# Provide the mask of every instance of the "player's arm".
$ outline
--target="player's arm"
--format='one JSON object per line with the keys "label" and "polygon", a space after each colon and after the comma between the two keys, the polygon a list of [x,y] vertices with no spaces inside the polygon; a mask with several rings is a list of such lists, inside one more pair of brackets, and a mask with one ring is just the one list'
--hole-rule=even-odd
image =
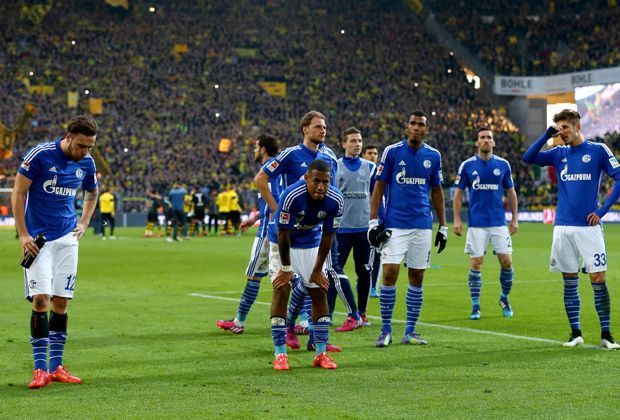
{"label": "player's arm", "polygon": [[602,206],[587,216],[587,220],[590,225],[595,225],[599,224],[604,215],[608,212],[612,205],[616,203],[620,197],[620,172],[616,172],[613,174],[614,182],[614,186],[611,193],[608,196]]}
{"label": "player's arm", "polygon": [[250,216],[240,224],[240,227],[241,231],[245,231],[256,223],[260,218],[260,212],[256,212],[254,215]]}
{"label": "player's arm", "polygon": [[268,184],[270,179],[267,173],[261,169],[255,177],[254,182],[258,190],[262,196],[266,203],[272,211],[272,214],[275,214],[278,204],[272,194]]}
{"label": "player's arm", "polygon": [[558,136],[559,132],[554,126],[550,126],[543,135],[532,144],[524,154],[522,159],[525,163],[536,164],[542,166],[546,166],[552,164],[552,152],[550,151],[542,152],[540,151],[550,138]]}
{"label": "player's arm", "polygon": [[462,204],[463,192],[460,188],[456,188],[453,199],[453,206],[454,218],[453,227],[455,235],[460,236],[462,235],[462,221],[460,215]]}
{"label": "player's arm", "polygon": [[335,232],[323,231],[315,264],[310,277],[310,282],[319,285],[323,290],[327,291],[329,287],[329,282],[323,270],[324,264],[327,257],[330,253]]}
{"label": "player's arm", "polygon": [[18,234],[21,242],[23,255],[27,252],[34,256],[38,254],[39,250],[32,237],[28,232],[25,221],[25,197],[33,182],[27,177],[18,172],[16,176],[12,194],[11,195],[11,204]]}
{"label": "player's arm", "polygon": [[384,182],[380,180],[376,180],[372,193],[370,203],[370,220],[378,219],[379,211],[381,203],[385,188]]}
{"label": "player's arm", "polygon": [[279,289],[290,283],[293,277],[292,265],[290,255],[291,244],[290,237],[290,230],[286,229],[278,228],[278,248],[282,267],[278,272],[274,278],[272,285],[274,289]]}
{"label": "player's arm", "polygon": [[509,188],[506,193],[507,197],[508,206],[512,214],[512,218],[509,227],[509,231],[511,235],[517,233],[518,229],[518,201],[516,192],[514,188]]}
{"label": "player's arm", "polygon": [[78,222],[76,227],[73,231],[78,240],[81,239],[89,225],[92,216],[95,210],[97,202],[98,192],[98,187],[95,185],[94,189],[85,191],[84,194],[84,203],[83,207],[82,216]]}

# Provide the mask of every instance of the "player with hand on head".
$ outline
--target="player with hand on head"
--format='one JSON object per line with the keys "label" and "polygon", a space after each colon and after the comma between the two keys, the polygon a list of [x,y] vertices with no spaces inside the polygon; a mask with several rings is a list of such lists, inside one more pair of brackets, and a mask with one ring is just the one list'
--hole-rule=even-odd
{"label": "player with hand on head", "polygon": [[[68,317],[67,313],[68,301],[73,298],[78,264],[78,242],[85,233],[97,204],[98,189],[95,163],[90,153],[95,144],[98,127],[96,122],[91,116],[81,115],[70,119],[65,137],[52,142],[39,144],[27,151],[16,176],[11,201],[23,254],[37,256],[32,265],[24,270],[26,296],[32,303],[30,326],[31,335],[30,340],[34,358],[34,375],[28,387],[32,389],[45,387],[50,381],[81,384],[81,379],[68,373],[62,363],[67,334]],[[80,186],[85,190],[82,217],[77,220],[74,203],[76,194]],[[44,233],[47,241],[40,249],[35,243],[33,237]],[[49,367],[47,356],[49,346]]]}
{"label": "player with hand on head", "polygon": [[[447,225],[445,217],[445,206],[442,188],[442,169],[440,152],[423,142],[428,132],[428,117],[423,111],[415,111],[409,118],[406,128],[408,137],[399,142],[385,148],[376,176],[377,180],[371,199],[370,218],[368,237],[370,244],[377,247],[382,246],[381,259],[383,270],[383,285],[381,290],[380,303],[382,322],[381,333],[376,343],[376,347],[385,347],[392,343],[392,316],[396,298],[396,285],[401,263],[406,255],[409,284],[406,298],[407,314],[406,328],[402,342],[406,344],[428,344],[414,331],[421,310],[423,299],[423,282],[425,270],[430,267],[430,259],[432,240],[432,224],[433,220],[429,195],[439,221],[439,229],[435,236],[435,245],[441,254],[447,243]],[[386,192],[386,213],[383,225],[378,223],[379,207]]]}
{"label": "player with hand on head", "polygon": [[[581,257],[583,273],[588,273],[594,293],[594,302],[599,318],[601,330],[601,346],[606,349],[619,349],[620,345],[615,342],[611,334],[610,317],[610,298],[606,283],[607,257],[601,219],[620,196],[620,164],[609,148],[604,144],[586,140],[581,130],[580,114],[574,110],[565,109],[553,117],[555,125],[548,128],[546,132],[528,148],[523,157],[523,162],[545,166],[553,166],[558,174],[558,200],[554,226],[550,262],[550,271],[561,272],[564,280],[564,303],[572,333],[564,346],[573,347],[584,343],[580,323],[580,299],[578,291],[579,271]],[[600,208],[598,198],[600,181],[603,172],[614,179],[615,184],[611,193]],[[559,136],[564,144],[547,151],[541,151],[542,147],[551,139]]]}
{"label": "player with hand on head", "polygon": [[[257,231],[252,248],[249,262],[246,271],[247,282],[240,301],[237,314],[234,319],[217,321],[216,325],[224,330],[228,330],[235,334],[240,334],[244,332],[244,322],[258,294],[261,279],[267,275],[268,270],[269,244],[267,238],[267,230],[271,212],[262,195],[259,192],[258,204],[259,210],[254,217],[250,217],[241,223],[240,228],[244,231],[255,224],[260,217],[260,225]],[[279,146],[279,138],[265,133],[258,136],[255,143],[254,152],[255,161],[264,165],[269,163],[278,152]],[[269,179],[269,189],[274,197],[279,197],[279,178]]]}
{"label": "player with hand on head", "polygon": [[333,360],[327,353],[327,344],[329,336],[330,321],[327,293],[329,286],[327,275],[330,263],[329,258],[332,242],[343,212],[344,200],[342,195],[331,183],[331,165],[323,160],[318,159],[311,162],[303,179],[296,182],[290,186],[282,193],[274,218],[278,226],[278,247],[276,252],[270,252],[270,272],[274,291],[271,309],[271,327],[275,350],[274,370],[288,370],[289,366],[286,351],[286,319],[287,305],[294,273],[299,275],[312,300],[312,316],[316,354],[313,362],[314,366],[332,370],[337,367]]}
{"label": "player with hand on head", "polygon": [[[469,189],[468,223],[465,251],[470,257],[469,285],[472,308],[470,319],[475,320],[481,318],[480,305],[480,296],[482,284],[481,271],[487,247],[491,244],[501,266],[500,282],[501,292],[499,302],[504,317],[513,317],[513,312],[508,300],[513,281],[512,255],[512,245],[511,236],[518,231],[518,203],[509,162],[493,153],[495,143],[491,129],[487,127],[482,127],[477,130],[477,154],[466,160],[460,165],[455,182],[456,188],[453,204],[454,214],[454,233],[458,236],[462,236],[463,228],[460,213],[464,189]],[[512,218],[507,228],[503,204],[503,193],[505,189]]]}

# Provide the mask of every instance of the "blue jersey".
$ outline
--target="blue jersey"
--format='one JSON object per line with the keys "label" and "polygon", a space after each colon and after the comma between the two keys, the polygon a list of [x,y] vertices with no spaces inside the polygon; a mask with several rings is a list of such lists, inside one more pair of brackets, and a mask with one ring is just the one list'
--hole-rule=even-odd
{"label": "blue jersey", "polygon": [[464,161],[460,167],[455,182],[456,186],[462,190],[469,189],[468,226],[473,227],[491,227],[502,226],[506,225],[505,212],[503,206],[503,190],[513,188],[514,184],[512,178],[510,165],[507,160],[494,155],[487,161],[476,155]]}
{"label": "blue jersey", "polygon": [[[258,196],[258,209],[260,216],[260,225],[257,231],[256,236],[262,238],[267,236],[267,232],[270,219],[271,210],[262,196],[259,191]],[[279,199],[280,193],[280,177],[276,177],[274,178],[269,178],[268,185],[270,191],[277,203]],[[274,158],[270,158],[265,164],[268,165]]]}
{"label": "blue jersey", "polygon": [[278,229],[291,230],[291,248],[315,248],[319,246],[321,240],[322,232],[335,232],[339,226],[344,207],[344,197],[334,186],[330,185],[324,200],[313,200],[307,192],[307,187],[304,180],[299,180],[284,191],[281,195],[277,211],[273,217],[277,222]]}
{"label": "blue jersey", "polygon": [[61,139],[54,142],[40,144],[27,151],[23,158],[18,172],[32,181],[26,200],[26,226],[29,233],[33,237],[44,232],[48,241],[60,238],[72,231],[77,226],[77,218],[75,212],[75,198],[77,191],[80,186],[85,190],[90,191],[95,190],[97,186],[96,170],[93,158],[89,155],[77,162],[69,159],[60,146]]}
{"label": "blue jersey", "polygon": [[281,152],[274,158],[265,164],[261,169],[271,178],[281,176],[283,190],[302,178],[306,174],[308,165],[313,161],[317,159],[321,159],[330,163],[331,168],[332,182],[334,182],[337,168],[337,158],[331,149],[323,144],[321,144],[315,153],[302,144],[287,148]]}
{"label": "blue jersey", "polygon": [[184,188],[174,188],[169,191],[168,196],[170,200],[173,210],[184,211],[184,199],[187,192]]}
{"label": "blue jersey", "polygon": [[[313,161],[317,159],[321,159],[329,162],[331,167],[332,185],[335,181],[337,168],[337,158],[332,150],[323,144],[319,145],[318,151],[314,152],[302,144],[290,147],[282,151],[273,159],[263,165],[261,169],[268,175],[271,180],[281,177],[280,186],[280,190],[284,190],[290,185],[303,178],[307,171],[307,166]],[[277,226],[273,218],[268,227],[268,242],[277,243]]]}
{"label": "blue jersey", "polygon": [[588,226],[587,216],[598,208],[598,200],[599,186],[603,171],[618,181],[620,177],[620,165],[610,149],[604,144],[587,140],[575,147],[565,146],[559,146],[544,152],[537,152],[534,163],[543,166],[554,166],[558,176],[558,202],[555,219],[555,226]]}
{"label": "blue jersey", "polygon": [[400,142],[387,147],[384,151],[381,162],[377,169],[376,179],[384,182],[386,189],[386,211],[384,223],[386,228],[419,229],[432,229],[433,218],[429,196],[432,187],[441,186],[443,180],[442,175],[441,155],[437,150],[423,143],[417,151],[410,147],[406,139]]}

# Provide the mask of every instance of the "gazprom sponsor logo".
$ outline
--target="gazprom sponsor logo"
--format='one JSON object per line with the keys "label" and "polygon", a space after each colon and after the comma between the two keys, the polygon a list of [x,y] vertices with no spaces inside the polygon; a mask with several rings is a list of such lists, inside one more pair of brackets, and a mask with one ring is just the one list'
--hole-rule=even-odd
{"label": "gazprom sponsor logo", "polygon": [[406,175],[406,170],[403,166],[403,169],[397,174],[395,178],[397,183],[399,184],[418,185],[426,185],[426,178],[408,177]]}
{"label": "gazprom sponsor logo", "polygon": [[75,196],[77,192],[77,189],[65,187],[60,187],[56,186],[57,182],[57,176],[53,176],[55,177],[51,180],[45,181],[43,184],[43,189],[46,193],[51,194],[63,196]]}
{"label": "gazprom sponsor logo", "polygon": [[562,170],[560,174],[560,178],[564,181],[591,181],[593,176],[589,173],[568,174],[568,165],[565,165],[564,169]]}
{"label": "gazprom sponsor logo", "polygon": [[480,179],[478,176],[472,183],[472,189],[477,190],[490,190],[495,191],[499,190],[499,184],[482,184],[480,183]]}
{"label": "gazprom sponsor logo", "polygon": [[344,192],[343,194],[344,198],[351,199],[364,199],[368,198],[368,193],[366,192]]}

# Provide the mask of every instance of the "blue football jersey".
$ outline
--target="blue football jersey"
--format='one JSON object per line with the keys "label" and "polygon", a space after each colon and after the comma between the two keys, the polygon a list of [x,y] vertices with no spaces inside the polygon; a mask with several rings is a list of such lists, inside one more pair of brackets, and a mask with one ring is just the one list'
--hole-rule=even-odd
{"label": "blue football jersey", "polygon": [[385,183],[386,191],[386,211],[384,224],[386,228],[419,229],[432,229],[432,223],[433,219],[429,194],[432,187],[441,186],[443,181],[442,174],[441,156],[439,151],[423,143],[417,151],[410,147],[406,139],[385,148],[384,152],[376,174],[377,179]]}
{"label": "blue football jersey", "polygon": [[562,226],[588,226],[587,216],[598,208],[599,202],[598,198],[599,186],[603,171],[616,180],[620,180],[620,165],[610,149],[604,144],[587,140],[575,147],[565,146],[559,146],[547,151],[537,153],[534,163],[543,166],[554,166],[557,172],[558,184],[558,202],[555,219],[555,225]]}
{"label": "blue football jersey", "polygon": [[168,196],[174,210],[183,211],[184,209],[184,203],[185,195],[187,195],[187,191],[183,188],[174,188],[169,191]]}
{"label": "blue football jersey", "polygon": [[473,227],[491,227],[502,226],[506,225],[505,212],[503,206],[503,190],[513,188],[514,184],[512,178],[510,165],[507,160],[494,155],[486,162],[477,155],[464,161],[460,166],[455,182],[456,186],[462,190],[469,189],[468,226]]}
{"label": "blue football jersey", "polygon": [[324,200],[315,200],[311,198],[307,191],[305,180],[299,180],[284,191],[281,195],[277,211],[274,216],[278,229],[291,230],[291,248],[315,248],[319,246],[321,240],[322,230],[326,232],[334,232],[338,229],[344,206],[344,197],[334,186],[330,185]]}
{"label": "blue football jersey", "polygon": [[32,181],[31,185],[26,197],[26,226],[30,235],[35,236],[44,232],[48,241],[60,238],[72,231],[77,226],[77,219],[75,211],[75,197],[80,186],[85,190],[90,191],[96,189],[97,185],[96,168],[93,158],[89,155],[77,162],[69,159],[61,149],[60,140],[53,142],[40,144],[28,150],[22,159],[22,163],[18,172]]}
{"label": "blue football jersey", "polygon": [[[337,157],[331,149],[323,144],[321,144],[315,153],[302,144],[287,148],[281,152],[274,158],[263,165],[261,169],[268,175],[271,180],[280,178],[280,191],[284,190],[290,185],[303,178],[307,171],[308,164],[317,159],[322,159],[330,163],[331,168],[332,184],[335,183],[337,167]],[[272,219],[268,226],[268,242],[277,243],[277,223]]]}
{"label": "blue football jersey", "polygon": [[[258,196],[258,209],[260,216],[260,225],[257,231],[256,236],[262,238],[267,236],[267,232],[269,223],[269,219],[271,214],[271,210],[262,196],[259,191]],[[268,186],[272,195],[277,202],[279,200],[280,192],[280,177],[270,177],[268,182]],[[274,159],[270,158],[265,164],[267,165]]]}
{"label": "blue football jersey", "polygon": [[335,178],[337,167],[337,158],[331,149],[324,145],[320,145],[316,153],[301,144],[299,145],[290,147],[280,152],[277,156],[266,163],[261,168],[270,178],[280,176],[282,177],[282,188],[284,189],[302,178],[307,171],[308,164],[317,159],[322,159],[330,163],[331,168],[332,182]]}

